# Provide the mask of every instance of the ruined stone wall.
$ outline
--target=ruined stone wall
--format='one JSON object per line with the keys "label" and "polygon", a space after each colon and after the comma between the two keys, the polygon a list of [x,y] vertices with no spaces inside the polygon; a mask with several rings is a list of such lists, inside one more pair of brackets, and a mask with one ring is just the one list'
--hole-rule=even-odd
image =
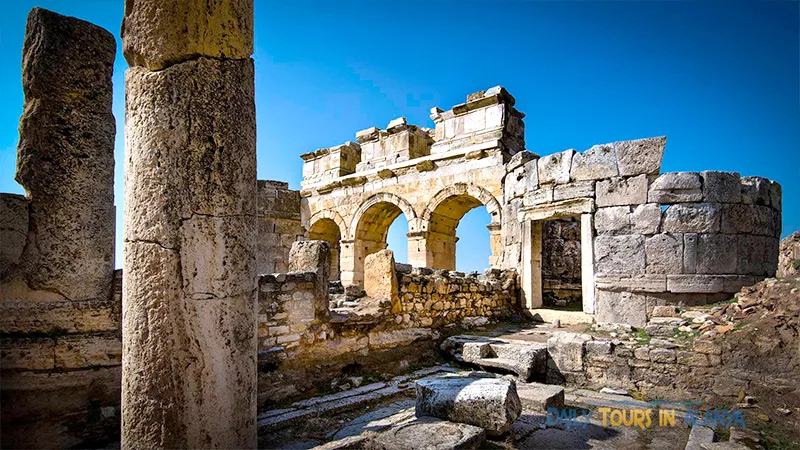
{"label": "ruined stone wall", "polygon": [[395,323],[405,326],[441,328],[456,324],[482,324],[507,319],[514,313],[517,302],[516,274],[512,271],[488,270],[486,276],[464,276],[463,273],[442,271],[432,274],[427,271],[415,269],[412,273],[403,274],[398,278],[400,310],[394,318]]}
{"label": "ruined stone wall", "polygon": [[362,298],[359,308],[347,310],[330,310],[328,291],[328,245],[321,241],[305,241],[294,244],[288,265],[297,272],[261,275],[259,283],[258,347],[259,355],[259,406],[264,407],[328,386],[332,380],[351,372],[400,373],[411,364],[433,362],[436,357],[436,341],[442,331],[456,325],[471,327],[509,318],[513,313],[516,300],[516,273],[492,270],[482,277],[466,277],[461,273],[415,269],[412,274],[407,266],[401,266],[403,272],[393,274],[399,285],[399,296],[395,299]]}
{"label": "ruined stone wall", "polygon": [[[584,312],[596,313],[595,320],[602,322],[623,322],[642,327],[654,305],[673,304],[700,304],[728,298],[741,287],[775,274],[781,219],[781,190],[778,184],[759,177],[742,177],[737,173],[708,171],[699,173],[683,172],[659,174],[666,139],[662,137],[598,145],[580,154],[572,150],[542,157],[526,152],[519,153],[508,163],[504,189],[503,238],[506,250],[503,265],[508,268],[519,267],[523,274],[540,270],[544,250],[541,226],[542,221],[567,217],[581,217],[587,226],[580,240],[589,239],[593,245],[582,247],[592,255],[582,255],[583,286],[591,283],[589,305],[584,291]],[[541,290],[541,280],[524,281],[523,286],[538,283]]]}
{"label": "ruined stone wall", "polygon": [[112,74],[116,48],[113,36],[105,30],[87,22],[35,8],[29,13],[23,50],[23,85],[25,104],[20,126],[16,180],[25,188],[26,196],[0,194],[0,309],[1,446],[5,448],[36,448],[101,446],[119,439],[120,370],[121,358],[120,318],[121,301],[114,273],[114,203],[113,190],[115,121],[112,112]]}
{"label": "ruined stone wall", "polygon": [[258,204],[257,215],[258,226],[257,249],[257,272],[261,274],[285,272],[289,269],[287,263],[291,247],[294,242],[303,238],[305,232],[301,223],[300,191],[290,190],[286,182],[270,180],[258,180]]}

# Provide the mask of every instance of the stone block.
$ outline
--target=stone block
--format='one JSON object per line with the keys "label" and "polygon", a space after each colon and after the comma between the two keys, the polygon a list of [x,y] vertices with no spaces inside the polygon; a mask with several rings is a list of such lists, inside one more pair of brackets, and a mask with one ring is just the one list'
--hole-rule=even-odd
{"label": "stone block", "polygon": [[564,200],[578,198],[594,198],[595,194],[595,181],[577,181],[571,183],[560,185],[556,185],[554,188],[554,201]]}
{"label": "stone block", "polygon": [[635,205],[647,203],[648,181],[646,174],[629,178],[615,178],[599,181],[596,186],[597,207],[629,205]]}
{"label": "stone block", "polygon": [[537,383],[517,383],[517,392],[520,398],[523,407],[530,408],[543,412],[546,412],[548,408],[564,408],[564,388],[560,386]]}
{"label": "stone block", "polygon": [[779,258],[777,276],[781,278],[786,278],[793,277],[799,273],[800,273],[800,266],[798,266],[800,259],[800,231],[796,231],[782,240],[781,241],[779,247]]}
{"label": "stone block", "polygon": [[254,21],[252,0],[233,0],[221,2],[203,2],[189,1],[167,2],[159,0],[137,0],[126,7],[122,25],[123,54],[130,67],[141,66],[153,71],[166,68],[174,64],[201,57],[235,60],[248,59],[253,52],[253,27]]}
{"label": "stone block", "polygon": [[397,274],[395,270],[395,262],[392,250],[384,249],[369,255],[365,258],[364,265],[364,290],[369,297],[381,300],[388,300],[392,302],[394,312],[397,313],[396,309],[399,307],[398,286]]}
{"label": "stone block", "polygon": [[729,234],[749,234],[775,237],[779,237],[781,229],[781,225],[780,221],[781,217],[779,212],[768,206],[740,204],[728,204],[722,206],[721,227],[721,232]]}
{"label": "stone block", "polygon": [[717,293],[724,292],[724,277],[715,275],[667,275],[667,288],[669,292],[676,293]]}
{"label": "stone block", "polygon": [[732,274],[737,272],[737,259],[738,241],[737,236],[721,234],[700,234],[698,237],[696,253],[696,273],[705,274]]}
{"label": "stone block", "polygon": [[762,177],[749,176],[751,177],[741,177],[741,187],[742,203],[744,204],[770,206],[770,180]]}
{"label": "stone block", "polygon": [[608,291],[641,293],[652,292],[666,292],[666,276],[662,274],[629,275],[617,276],[600,273],[595,276],[595,284],[597,288]]}
{"label": "stone block", "polygon": [[594,180],[616,177],[619,175],[617,164],[617,155],[613,144],[605,144],[594,146],[582,153],[575,153],[572,159],[570,176],[573,181]]}
{"label": "stone block", "polygon": [[740,203],[742,199],[740,177],[739,173],[730,172],[708,171],[703,171],[701,174],[703,185],[703,196],[705,202],[722,203]]}
{"label": "stone block", "polygon": [[684,252],[683,269],[684,273],[689,274],[697,273],[697,252],[698,234],[694,233],[683,233],[684,241]]}
{"label": "stone block", "polygon": [[679,274],[683,272],[683,234],[666,234],[659,234],[646,238],[645,242],[646,264],[646,273],[651,274]]}
{"label": "stone block", "polygon": [[513,381],[501,378],[452,377],[439,379],[420,380],[416,382],[416,416],[430,416],[481,427],[490,435],[499,435],[505,432],[521,414],[522,406]]}
{"label": "stone block", "polygon": [[665,233],[715,233],[720,230],[721,214],[721,205],[698,203],[694,204],[681,204],[669,206],[664,213],[661,227],[661,231]]}
{"label": "stone block", "polygon": [[418,341],[429,341],[437,339],[439,335],[437,332],[428,328],[407,328],[405,329],[381,332],[372,332],[368,334],[369,348],[374,350],[379,349],[397,348],[410,345]]}
{"label": "stone block", "polygon": [[779,248],[780,244],[778,239],[764,236],[740,235],[735,237],[737,238],[737,261],[738,259],[736,274],[756,275],[773,276],[777,271]]}
{"label": "stone block", "polygon": [[770,200],[770,204],[774,209],[778,210],[782,210],[782,190],[781,185],[776,182],[771,181],[769,190]]}
{"label": "stone block", "polygon": [[554,154],[541,157],[538,161],[538,179],[540,184],[565,184],[570,182],[570,173],[573,155],[576,154],[574,150],[570,149],[565,151]]}
{"label": "stone block", "polygon": [[629,292],[615,292],[598,289],[597,291],[595,320],[599,323],[615,323],[628,324],[634,327],[640,328],[645,326],[647,319],[646,297],[642,295],[636,294]]}
{"label": "stone block", "polygon": [[[485,441],[485,432],[482,428],[463,423],[459,423],[438,419],[434,417],[419,417],[398,424],[377,434],[372,434],[365,439],[360,436],[355,436],[328,443],[317,448],[324,450],[365,449],[404,450],[410,448],[431,449],[476,450],[481,449]],[[341,446],[336,443],[341,442]]]}
{"label": "stone block", "polygon": [[655,204],[644,204],[642,205],[638,205],[633,208],[630,218],[632,233],[639,234],[649,235],[658,233],[659,231],[661,220],[661,209],[659,205]]}
{"label": "stone block", "polygon": [[553,186],[544,186],[534,190],[526,192],[523,199],[523,206],[530,206],[554,202],[554,190]]}
{"label": "stone block", "polygon": [[676,355],[675,351],[671,349],[659,348],[652,348],[649,353],[649,357],[652,362],[659,363],[674,363],[676,360]]}
{"label": "stone block", "polygon": [[645,273],[645,260],[644,236],[632,235],[609,236],[597,236],[594,243],[595,249],[595,260],[596,270],[598,273],[615,274],[628,274],[632,275]]}
{"label": "stone block", "polygon": [[27,240],[28,230],[28,201],[23,195],[0,193],[0,242],[3,242],[0,246],[0,284],[4,281],[18,264]]}
{"label": "stone block", "polygon": [[619,175],[624,177],[645,174],[656,174],[660,171],[666,140],[666,136],[650,138],[614,143],[618,161]]}
{"label": "stone block", "polygon": [[598,208],[594,216],[594,220],[595,228],[599,234],[630,234],[630,214],[631,208],[628,206],[619,206],[613,207]]}
{"label": "stone block", "polygon": [[702,186],[699,173],[691,172],[675,172],[661,174],[651,183],[648,194],[648,202],[666,204],[700,202],[703,197]]}
{"label": "stone block", "polygon": [[[513,171],[529,162],[540,159],[538,154],[525,150],[514,154],[506,165],[506,172],[508,173]],[[535,169],[536,165],[534,162],[533,166]]]}
{"label": "stone block", "polygon": [[[0,366],[4,371],[12,369],[25,370],[49,370],[55,367],[53,355],[54,354],[55,340],[52,338],[18,338],[4,337],[0,342]],[[4,382],[3,390],[7,389]]]}
{"label": "stone block", "polygon": [[120,336],[115,334],[106,335],[85,335],[57,337],[54,350],[55,366],[62,369],[72,369],[108,366],[117,366],[121,364],[122,350],[122,342]]}
{"label": "stone block", "polygon": [[579,372],[583,371],[583,360],[585,353],[585,343],[592,340],[591,336],[585,334],[581,334],[564,332],[558,332],[551,335],[547,341],[548,353],[551,359],[552,365],[555,369],[561,373],[574,372]]}

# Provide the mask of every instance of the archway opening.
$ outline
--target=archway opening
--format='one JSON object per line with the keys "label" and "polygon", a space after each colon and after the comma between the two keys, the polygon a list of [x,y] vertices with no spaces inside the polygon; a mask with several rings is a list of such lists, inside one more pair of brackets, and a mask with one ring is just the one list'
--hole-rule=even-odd
{"label": "archway opening", "polygon": [[[354,235],[353,268],[352,281],[358,284],[363,283],[363,270],[365,258],[369,255],[388,247],[387,237],[391,226],[399,216],[403,215],[403,211],[395,204],[385,201],[380,201],[367,208],[361,216],[356,226]],[[406,229],[409,221],[406,220]]]}
{"label": "archway opening", "polygon": [[542,306],[546,308],[562,309],[578,311],[582,311],[582,283],[581,226],[580,217],[563,217],[542,222],[541,251]]}
{"label": "archway opening", "polygon": [[308,239],[313,240],[322,240],[328,242],[331,248],[331,256],[330,281],[340,280],[340,248],[341,232],[339,227],[332,219],[324,218],[313,223],[310,228],[308,234]]}
{"label": "archway opening", "polygon": [[[488,266],[494,265],[499,251],[499,224],[493,224],[491,215],[483,208],[470,215],[465,222],[466,227],[463,236],[469,237],[468,241],[459,246],[462,250],[463,259],[457,257],[457,243],[460,239],[456,232],[461,222],[469,212],[484,206],[482,202],[469,194],[460,194],[448,197],[439,203],[431,213],[428,228],[428,250],[431,255],[432,268],[450,270],[455,270],[459,267],[458,260],[462,259],[464,266],[460,268],[467,271],[480,270],[487,267],[485,258],[481,264],[478,260],[482,248],[488,249]],[[485,221],[482,226],[488,228],[488,236],[482,232],[475,231],[477,221]],[[474,245],[481,240],[485,245]],[[486,211],[484,215],[480,213]]]}
{"label": "archway opening", "polygon": [[467,273],[476,271],[482,273],[486,268],[492,254],[490,242],[490,231],[487,227],[491,222],[491,216],[485,207],[476,207],[466,213],[461,219],[456,229],[456,270]]}

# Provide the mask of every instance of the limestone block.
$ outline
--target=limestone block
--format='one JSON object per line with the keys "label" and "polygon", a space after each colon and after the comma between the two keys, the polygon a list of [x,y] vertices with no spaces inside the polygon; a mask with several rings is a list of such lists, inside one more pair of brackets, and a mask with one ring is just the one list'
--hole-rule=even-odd
{"label": "limestone block", "polygon": [[780,211],[782,208],[782,190],[781,185],[771,180],[770,185],[769,193],[770,197],[770,205],[775,209]]}
{"label": "limestone block", "polygon": [[554,188],[554,201],[564,200],[578,198],[594,198],[595,194],[595,181],[577,181],[561,185],[556,185]]}
{"label": "limestone block", "polygon": [[667,287],[669,292],[678,293],[716,293],[724,291],[724,277],[715,275],[690,275],[667,275]]}
{"label": "limestone block", "polygon": [[591,336],[584,334],[562,332],[558,332],[551,335],[547,341],[548,351],[554,369],[562,373],[571,372],[579,372],[583,370],[583,358],[585,354],[585,343],[592,340]]}
{"label": "limestone block", "polygon": [[767,206],[742,204],[728,204],[722,206],[721,226],[720,232],[730,234],[749,234],[769,236],[777,238],[780,234],[781,228],[780,217],[780,213],[772,208]]}
{"label": "limestone block", "polygon": [[554,196],[554,190],[553,186],[544,186],[537,189],[530,191],[526,192],[523,199],[523,206],[529,206],[536,205],[553,202]]}
{"label": "limestone block", "polygon": [[[31,370],[46,370],[55,368],[53,355],[56,341],[52,338],[4,338],[0,342],[0,366],[4,370],[14,369]],[[7,389],[4,379],[4,383],[3,390]]]}
{"label": "limestone block", "polygon": [[390,300],[394,306],[399,301],[398,294],[398,283],[394,257],[391,250],[385,249],[371,254],[366,257],[364,263],[364,289],[369,297],[382,300]]}
{"label": "limestone block", "polygon": [[646,174],[630,178],[615,178],[599,181],[596,187],[597,207],[629,205],[635,205],[647,203],[648,182]]}
{"label": "limestone block", "polygon": [[[548,408],[564,408],[564,388],[560,386],[544,384],[532,382],[533,383],[517,383],[517,391],[524,408],[531,408],[539,411],[546,412]],[[590,340],[587,344],[594,342]]]}
{"label": "limestone block", "polygon": [[679,274],[683,272],[683,234],[677,234],[675,235],[666,233],[664,234],[659,234],[646,238],[645,242],[646,262],[646,273],[651,274]]}
{"label": "limestone block", "polygon": [[408,328],[398,330],[379,332],[372,332],[368,334],[368,344],[370,349],[383,349],[400,347],[410,345],[418,341],[428,340],[429,341],[438,339],[439,333],[428,328]]}
{"label": "limestone block", "polygon": [[660,203],[665,204],[695,202],[701,201],[703,197],[702,187],[699,173],[689,172],[674,172],[661,174],[651,183],[648,194],[648,201],[652,203]]}
{"label": "limestone block", "polygon": [[770,182],[768,179],[760,177],[750,176],[750,177],[741,177],[741,187],[742,203],[747,204],[753,204],[766,206],[770,206]]}
{"label": "limestone block", "polygon": [[700,234],[698,237],[696,255],[696,273],[707,274],[732,274],[737,272],[737,247],[738,241],[737,236],[720,234]]}
{"label": "limestone block", "polygon": [[596,301],[596,311],[595,320],[599,323],[621,323],[630,325],[639,328],[644,327],[647,321],[647,316],[646,297],[641,295],[630,292],[616,292],[599,289],[598,285]]}
{"label": "limestone block", "polygon": [[683,265],[684,273],[691,274],[696,273],[697,269],[697,250],[698,234],[694,233],[684,233],[684,256]]}
{"label": "limestone block", "polygon": [[618,274],[645,274],[645,258],[644,237],[637,235],[623,235],[617,236],[601,235],[596,238],[594,243],[595,249],[595,264],[597,273]]}
{"label": "limestone block", "polygon": [[253,52],[253,0],[231,0],[211,2],[196,0],[174,1],[152,0],[127,1],[121,31],[125,59],[131,67],[140,66],[154,71],[163,69],[174,64],[201,57],[230,60],[247,59]]}
{"label": "limestone block", "polygon": [[48,334],[71,333],[69,334],[96,332],[115,331],[120,329],[120,312],[121,302],[117,303],[108,300],[86,301],[56,301],[31,302],[23,300],[17,302],[4,299],[3,313],[0,317],[0,333],[15,334],[31,333]]}
{"label": "limestone block", "polygon": [[289,271],[294,272],[312,272],[317,273],[323,279],[328,279],[328,274],[330,270],[330,243],[320,240],[295,241],[291,248],[289,256]]}
{"label": "limestone block", "polygon": [[666,136],[619,142],[614,143],[618,161],[619,175],[623,177],[644,174],[656,174],[660,171],[666,140]]}
{"label": "limestone block", "polygon": [[658,233],[659,231],[661,219],[661,210],[660,205],[649,203],[642,205],[638,205],[634,207],[630,217],[631,226],[633,234],[640,234],[649,235]]}
{"label": "limestone block", "polygon": [[692,204],[681,204],[669,206],[664,213],[661,228],[662,232],[669,233],[715,233],[720,230],[721,214],[722,209],[720,205],[700,203]]}
{"label": "limestone block", "polygon": [[612,207],[598,208],[594,217],[595,228],[599,234],[630,234],[630,206],[618,206]]}
{"label": "limestone block", "polygon": [[471,425],[443,420],[432,417],[419,417],[409,421],[403,422],[379,433],[368,437],[365,442],[359,442],[364,438],[360,437],[346,438],[339,441],[344,442],[351,438],[354,444],[352,446],[346,443],[339,447],[335,441],[320,447],[321,450],[329,450],[351,448],[356,448],[390,450],[405,450],[411,446],[422,449],[440,449],[477,450],[482,447],[485,441],[485,432],[482,428]]}
{"label": "limestone block", "polygon": [[740,203],[742,198],[740,177],[739,173],[713,171],[702,171],[701,175],[703,183],[704,202],[725,203]]}
{"label": "limestone block", "polygon": [[594,146],[582,153],[575,153],[572,159],[570,176],[573,181],[590,180],[598,180],[615,177],[619,176],[617,165],[617,155],[613,144],[604,144]]}
{"label": "limestone block", "polygon": [[81,20],[34,7],[29,13],[23,50],[23,88],[25,95],[24,111],[20,121],[16,179],[25,189],[30,200],[28,244],[21,258],[20,265],[31,288],[56,292],[70,300],[109,299],[114,266],[114,150],[115,122],[112,113],[112,76],[116,41],[106,30]]}
{"label": "limestone block", "polygon": [[[539,155],[535,153],[526,150],[514,154],[506,165],[506,172],[508,173],[513,171],[519,167],[528,163],[539,159]],[[535,162],[532,166],[536,167]]]}
{"label": "limestone block", "polygon": [[416,416],[430,416],[481,427],[490,435],[499,435],[505,432],[521,414],[522,408],[514,381],[501,378],[450,377],[439,379],[420,380],[416,382]]}
{"label": "limestone block", "polygon": [[56,344],[54,349],[55,367],[65,369],[73,369],[106,366],[117,366],[121,364],[122,348],[121,337],[116,333],[103,335],[89,335],[67,336],[56,338]]}
{"label": "limestone block", "polygon": [[735,237],[737,238],[737,251],[736,251],[738,263],[736,273],[746,275],[753,275],[774,276],[777,270],[779,249],[780,244],[778,239],[769,237],[746,235],[740,235]]}
{"label": "limestone block", "polygon": [[28,232],[28,201],[24,196],[12,194],[2,193],[0,199],[0,283],[4,282],[19,262],[26,243]]}
{"label": "limestone block", "polygon": [[538,178],[540,184],[567,184],[570,180],[570,173],[573,155],[576,154],[574,150],[570,149],[565,151],[554,154],[541,157],[538,161]]}
{"label": "limestone block", "polygon": [[600,273],[595,276],[595,284],[598,289],[619,292],[664,292],[667,290],[666,285],[666,276],[662,274],[651,274],[627,276],[617,276]]}

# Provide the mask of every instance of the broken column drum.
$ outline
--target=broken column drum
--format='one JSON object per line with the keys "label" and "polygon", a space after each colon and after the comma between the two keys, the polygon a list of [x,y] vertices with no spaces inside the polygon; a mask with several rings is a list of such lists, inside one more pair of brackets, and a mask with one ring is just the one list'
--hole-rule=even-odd
{"label": "broken column drum", "polygon": [[126,154],[124,256],[122,448],[253,448],[256,444],[256,264],[255,257],[256,177],[254,79],[252,55],[253,1],[199,2],[128,1],[122,31],[124,54],[131,67],[126,74]]}

